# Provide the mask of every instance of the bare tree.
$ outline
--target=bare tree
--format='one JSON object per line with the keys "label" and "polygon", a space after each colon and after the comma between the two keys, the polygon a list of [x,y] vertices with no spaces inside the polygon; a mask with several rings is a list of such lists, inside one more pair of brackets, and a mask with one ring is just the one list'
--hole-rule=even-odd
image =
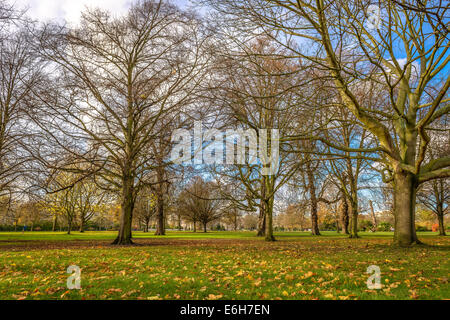
{"label": "bare tree", "polygon": [[183,191],[178,200],[179,208],[183,217],[194,224],[194,233],[196,230],[196,222],[202,223],[204,232],[206,233],[208,223],[212,222],[222,217],[224,213],[222,201],[218,199],[218,190],[216,185],[212,182],[205,182],[201,177],[196,177],[188,187]]}
{"label": "bare tree", "polygon": [[[60,148],[74,155],[77,162],[86,164],[85,176],[95,175],[97,184],[105,189],[120,192],[121,213],[119,234],[113,244],[131,244],[132,217],[137,195],[142,188],[154,183],[153,172],[162,165],[155,162],[156,155],[150,147],[161,134],[161,128],[158,124],[191,101],[193,92],[198,88],[206,59],[201,51],[204,39],[200,22],[193,15],[180,11],[177,7],[162,1],[143,1],[135,3],[124,17],[113,18],[108,12],[97,10],[84,12],[80,27],[73,30],[48,25],[40,35],[41,53],[58,67],[54,79],[61,91],[56,93],[52,90],[40,93],[41,102],[46,108],[46,123],[36,121],[49,139]],[[61,167],[60,162],[47,160],[46,165],[50,167]]]}
{"label": "bare tree", "polygon": [[[420,203],[436,214],[439,226],[439,235],[444,236],[446,235],[445,231],[444,218],[446,214],[450,211],[450,187],[449,178],[442,178],[438,179],[432,180],[421,185],[417,193],[417,197],[418,203]],[[435,124],[433,127],[434,130],[430,133],[430,147],[427,156],[431,158],[448,155],[450,152],[450,133],[448,129],[447,130],[449,117],[447,116],[442,118],[440,122]]]}
{"label": "bare tree", "polygon": [[74,187],[66,188],[67,185],[72,185],[76,178],[73,174],[63,172],[59,172],[59,174],[55,175],[48,184],[48,188],[49,192],[44,199],[47,210],[55,217],[59,216],[67,222],[67,234],[71,234],[75,222],[77,217],[77,200],[79,199],[77,191]]}
{"label": "bare tree", "polygon": [[27,165],[31,159],[29,151],[29,140],[31,132],[31,124],[26,119],[26,114],[36,109],[28,103],[31,98],[33,88],[41,82],[41,72],[43,67],[29,44],[33,41],[29,32],[22,25],[8,31],[8,37],[0,37],[0,136],[0,198],[7,202],[24,184],[24,177],[27,170]]}
{"label": "bare tree", "polygon": [[147,189],[143,189],[138,196],[136,201],[135,214],[137,220],[143,227],[144,232],[149,232],[149,227],[151,219],[155,216],[157,209],[155,195]]}
{"label": "bare tree", "polygon": [[[448,155],[433,159],[425,157],[429,144],[429,129],[431,124],[450,112],[448,94],[450,80],[445,71],[450,60],[448,31],[436,24],[436,16],[444,22],[448,8],[439,1],[428,1],[418,10],[412,10],[393,1],[384,1],[380,10],[382,15],[373,17],[368,11],[370,1],[360,0],[356,1],[334,0],[299,1],[267,0],[222,1],[210,0],[210,4],[221,13],[237,17],[242,27],[256,26],[254,32],[260,31],[291,50],[291,58],[308,60],[325,73],[332,81],[347,110],[355,116],[361,126],[376,138],[377,146],[369,149],[350,148],[354,152],[361,151],[378,155],[378,160],[384,167],[384,181],[394,184],[395,241],[396,245],[405,246],[420,242],[417,238],[415,230],[415,199],[418,186],[426,181],[450,176],[450,159]],[[362,87],[368,90],[376,89],[388,98],[388,103],[368,105],[356,95]],[[437,14],[432,17],[428,13],[431,9]],[[296,45],[298,38],[302,41],[301,45]],[[341,150],[350,150],[340,145]]]}
{"label": "bare tree", "polygon": [[242,219],[242,214],[238,207],[232,204],[231,204],[224,208],[223,220],[227,225],[231,225],[232,226],[234,231],[237,231]]}
{"label": "bare tree", "polygon": [[[245,43],[238,42],[240,47],[227,53],[222,64],[223,68],[222,73],[225,80],[219,91],[221,98],[217,97],[222,111],[224,109],[228,118],[225,122],[229,127],[247,134],[249,129],[256,133],[256,137],[248,136],[249,142],[252,138],[259,141],[259,155],[276,161],[270,164],[274,172],[267,174],[263,173],[268,169],[266,164],[252,159],[253,155],[250,149],[244,163],[230,166],[226,169],[217,171],[218,175],[222,176],[224,186],[233,185],[232,193],[223,194],[230,200],[249,211],[255,211],[257,206],[259,210],[259,217],[258,236],[264,236],[267,241],[274,241],[273,230],[273,211],[275,195],[280,188],[289,180],[299,167],[294,158],[288,151],[289,146],[283,144],[283,139],[290,134],[293,119],[297,115],[293,111],[299,102],[299,95],[294,92],[293,88],[299,88],[303,83],[304,78],[293,78],[303,66],[279,57],[283,55],[283,49],[264,36]],[[260,129],[267,131],[267,141],[262,138]],[[229,145],[235,146],[234,137],[227,137]],[[227,156],[235,156],[235,150],[227,150]],[[272,129],[276,129],[279,136],[273,136]],[[247,141],[238,141],[237,145],[243,144]],[[263,155],[263,151],[270,156]]]}
{"label": "bare tree", "polygon": [[106,203],[107,193],[97,187],[93,179],[84,179],[76,184],[73,191],[75,195],[76,207],[77,213],[77,217],[79,220],[79,231],[83,233],[88,222],[92,220],[96,214],[105,209],[104,203]]}
{"label": "bare tree", "polygon": [[[338,186],[343,193],[343,204],[342,211],[344,219],[349,208],[351,213],[350,234],[350,238],[358,238],[359,191],[360,189],[359,183],[361,178],[367,171],[371,162],[367,156],[362,152],[352,152],[337,150],[329,147],[329,152],[337,156],[329,162],[329,169],[336,181]],[[333,128],[325,131],[328,141],[338,145],[345,146],[350,149],[353,146],[357,145],[360,150],[369,149],[373,144],[373,140],[366,130],[359,126],[352,115],[347,112],[341,105],[338,109],[338,120],[335,120],[336,125],[332,126]]]}
{"label": "bare tree", "polygon": [[450,186],[448,180],[444,179],[438,179],[426,183],[419,189],[418,194],[418,201],[424,205],[430,210],[435,213],[438,221],[439,227],[439,235],[444,236],[446,235],[445,230],[444,220],[444,216],[449,213],[450,191]]}

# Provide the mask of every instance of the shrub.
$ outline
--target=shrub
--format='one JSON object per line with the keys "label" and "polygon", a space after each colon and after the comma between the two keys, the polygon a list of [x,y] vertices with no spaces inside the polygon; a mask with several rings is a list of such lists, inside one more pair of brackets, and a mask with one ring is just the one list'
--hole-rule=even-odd
{"label": "shrub", "polygon": [[417,227],[416,225],[416,231],[421,232],[429,231],[427,227],[418,225]]}
{"label": "shrub", "polygon": [[383,231],[381,232],[385,231],[383,232],[391,231],[392,226],[393,227],[390,223],[386,222],[381,222],[378,226],[378,231]]}
{"label": "shrub", "polygon": [[226,231],[226,230],[225,226],[220,225],[222,224],[217,224],[214,229],[216,231]]}
{"label": "shrub", "polygon": [[359,223],[359,231],[367,231],[372,229],[373,225],[373,223],[371,221],[367,220],[360,220]]}

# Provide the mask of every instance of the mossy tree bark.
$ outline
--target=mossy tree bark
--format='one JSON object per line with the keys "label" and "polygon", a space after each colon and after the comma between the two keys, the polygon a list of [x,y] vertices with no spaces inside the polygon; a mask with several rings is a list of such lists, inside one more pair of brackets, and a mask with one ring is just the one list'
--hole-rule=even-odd
{"label": "mossy tree bark", "polygon": [[84,231],[85,220],[84,222],[84,217],[81,217],[80,222],[80,226],[79,231],[80,233],[84,233],[85,229]]}
{"label": "mossy tree bark", "polygon": [[349,208],[346,194],[342,190],[341,202],[342,200],[341,207],[341,222],[342,232],[348,235],[349,233],[348,226],[349,228]]}
{"label": "mossy tree bark", "polygon": [[276,240],[273,234],[273,216],[274,196],[275,180],[276,180],[275,176],[263,176],[262,180],[265,186],[264,189],[264,196],[263,200],[265,212],[265,241],[271,242]]}
{"label": "mossy tree bark", "polygon": [[264,200],[266,195],[265,189],[266,189],[265,181],[265,177],[261,177],[261,185],[260,189],[261,197],[260,195],[259,213],[257,236],[260,237],[264,237],[266,233],[266,201]]}
{"label": "mossy tree bark", "polygon": [[312,235],[316,235],[317,236],[321,235],[320,233],[318,219],[318,202],[316,193],[316,189],[314,176],[313,171],[311,167],[311,163],[307,161],[306,166],[306,172],[308,180],[308,188],[310,196],[310,205],[311,215]]}
{"label": "mossy tree bark", "polygon": [[123,184],[122,188],[121,211],[120,223],[119,232],[117,238],[113,242],[113,244],[120,245],[128,245],[133,244],[132,239],[132,220],[135,201],[134,200],[134,192],[133,179],[130,174],[124,174]]}
{"label": "mossy tree bark", "polygon": [[55,215],[53,220],[52,231],[53,232],[57,231],[56,230],[57,224],[57,215]]}
{"label": "mossy tree bark", "polygon": [[356,194],[352,194],[352,199],[350,200],[351,206],[351,223],[350,238],[359,238],[358,231],[358,198]]}
{"label": "mossy tree bark", "polygon": [[437,217],[438,217],[439,231],[439,235],[442,236],[446,236],[444,221],[444,215],[442,211]]}
{"label": "mossy tree bark", "polygon": [[275,241],[275,238],[273,234],[273,198],[269,198],[271,199],[266,200],[266,208],[265,235],[265,241]]}
{"label": "mossy tree bark", "polygon": [[395,220],[394,243],[400,246],[409,246],[412,244],[420,243],[417,237],[415,227],[415,216],[416,198],[417,182],[415,176],[412,174],[404,171],[395,174],[394,179],[394,212]]}
{"label": "mossy tree bark", "polygon": [[164,201],[163,196],[164,195],[161,194],[157,195],[157,222],[155,235],[165,235],[165,226],[164,207]]}

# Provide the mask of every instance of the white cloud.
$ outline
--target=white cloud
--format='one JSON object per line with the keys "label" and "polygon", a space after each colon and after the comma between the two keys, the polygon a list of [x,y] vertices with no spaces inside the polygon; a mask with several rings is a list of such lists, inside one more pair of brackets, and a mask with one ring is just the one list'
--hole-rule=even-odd
{"label": "white cloud", "polygon": [[[10,2],[15,4],[19,8],[28,8],[28,14],[31,18],[42,21],[65,21],[71,24],[77,24],[81,16],[81,12],[87,7],[94,8],[98,7],[109,11],[116,15],[121,15],[127,12],[128,9],[135,0],[10,0]],[[172,0],[172,2],[183,8],[188,7],[189,0]]]}
{"label": "white cloud", "polygon": [[31,18],[42,21],[48,21],[53,20],[62,21],[66,21],[71,24],[78,24],[82,11],[87,7],[93,7],[91,8],[99,7],[110,11],[115,15],[121,15],[125,13],[130,6],[131,2],[130,0],[15,0],[14,2],[18,8],[28,8],[28,14]]}

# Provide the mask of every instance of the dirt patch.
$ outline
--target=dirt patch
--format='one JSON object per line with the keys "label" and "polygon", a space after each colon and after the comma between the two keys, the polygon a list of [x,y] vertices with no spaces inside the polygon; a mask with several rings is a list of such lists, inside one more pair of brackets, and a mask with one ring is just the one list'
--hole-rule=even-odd
{"label": "dirt patch", "polygon": [[[313,253],[313,252],[342,251],[356,251],[361,252],[374,250],[391,248],[392,241],[385,239],[368,239],[353,241],[346,239],[326,239],[314,241],[306,239],[302,240],[284,240],[269,243],[257,238],[253,239],[181,239],[156,238],[145,239],[138,238],[133,240],[134,245],[128,246],[119,246],[111,244],[112,240],[71,240],[67,241],[51,240],[0,240],[0,252],[13,251],[46,250],[73,249],[109,249],[131,247],[141,248],[144,247],[167,246],[205,248],[224,250],[244,249],[248,250],[277,251],[297,252],[299,254],[306,252]],[[427,245],[428,249],[436,248],[440,250],[450,251],[450,247],[446,241],[437,245],[433,242]]]}
{"label": "dirt patch", "polygon": [[50,240],[52,241],[38,240],[0,240],[0,252],[5,251],[21,251],[36,250],[71,249],[91,249],[106,248],[135,247],[168,246],[182,246],[205,247],[218,246],[243,245],[253,245],[261,242],[257,240],[213,239],[196,240],[186,239],[133,239],[134,245],[128,246],[111,245],[112,240],[84,240],[64,241]]}

